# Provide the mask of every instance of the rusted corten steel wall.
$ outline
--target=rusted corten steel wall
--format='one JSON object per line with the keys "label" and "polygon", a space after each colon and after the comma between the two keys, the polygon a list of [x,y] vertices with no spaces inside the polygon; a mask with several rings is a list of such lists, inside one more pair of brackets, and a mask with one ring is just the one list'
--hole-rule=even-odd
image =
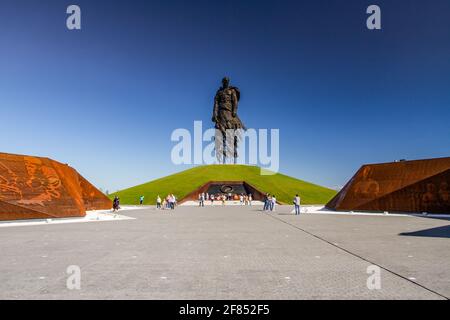
{"label": "rusted corten steel wall", "polygon": [[450,213],[450,157],[424,160],[404,161],[389,163],[364,165],[359,170],[345,186],[325,207],[332,209],[339,210],[383,211],[417,213],[425,212],[432,213]]}
{"label": "rusted corten steel wall", "polygon": [[108,198],[79,174],[76,170],[65,164],[46,158],[0,153],[0,220],[34,219],[72,217],[82,217],[86,215],[86,210],[107,209],[111,208],[112,204]]}

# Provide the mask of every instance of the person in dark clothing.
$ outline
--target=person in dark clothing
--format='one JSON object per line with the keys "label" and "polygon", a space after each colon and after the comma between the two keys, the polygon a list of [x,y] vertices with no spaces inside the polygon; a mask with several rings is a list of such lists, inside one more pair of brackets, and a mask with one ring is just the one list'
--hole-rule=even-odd
{"label": "person in dark clothing", "polygon": [[115,196],[114,200],[113,201],[113,212],[118,211],[120,208],[120,200],[118,196]]}
{"label": "person in dark clothing", "polygon": [[263,211],[265,211],[269,210],[270,205],[269,200],[269,195],[267,192],[264,197],[264,204]]}

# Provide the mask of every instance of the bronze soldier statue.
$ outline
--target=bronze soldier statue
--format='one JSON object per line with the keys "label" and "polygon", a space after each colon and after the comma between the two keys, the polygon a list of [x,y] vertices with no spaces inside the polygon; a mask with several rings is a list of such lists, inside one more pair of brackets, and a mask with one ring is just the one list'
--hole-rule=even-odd
{"label": "bronze soldier statue", "polygon": [[[214,107],[212,120],[215,124],[216,132],[215,138],[216,154],[218,161],[222,163],[226,163],[226,159],[233,157],[235,163],[238,156],[237,151],[238,143],[240,139],[241,130],[245,130],[245,127],[237,115],[238,104],[240,99],[240,93],[239,89],[230,85],[230,79],[226,77],[222,79],[222,85],[217,92],[214,101]],[[235,133],[232,137],[228,136],[228,142],[227,139],[227,130]]]}

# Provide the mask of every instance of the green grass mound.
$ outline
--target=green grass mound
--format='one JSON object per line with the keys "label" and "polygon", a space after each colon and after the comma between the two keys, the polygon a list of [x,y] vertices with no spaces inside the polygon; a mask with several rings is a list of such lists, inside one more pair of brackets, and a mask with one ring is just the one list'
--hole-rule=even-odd
{"label": "green grass mound", "polygon": [[297,193],[301,196],[302,204],[326,204],[336,193],[336,191],[281,174],[267,175],[261,175],[260,167],[241,165],[209,165],[205,166],[200,166],[146,183],[110,194],[111,200],[116,194],[121,198],[121,204],[138,204],[140,195],[145,196],[144,204],[149,204],[154,205],[158,194],[163,197],[172,192],[179,200],[187,195],[210,181],[245,181],[258,189],[262,192],[273,194],[277,197],[277,200],[285,204],[291,204],[293,198]]}

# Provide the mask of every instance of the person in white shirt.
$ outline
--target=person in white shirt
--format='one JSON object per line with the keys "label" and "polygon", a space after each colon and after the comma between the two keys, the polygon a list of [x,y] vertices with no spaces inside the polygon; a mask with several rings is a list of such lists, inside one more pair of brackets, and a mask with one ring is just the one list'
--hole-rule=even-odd
{"label": "person in white shirt", "polygon": [[176,199],[174,195],[172,193],[169,197],[169,205],[170,209],[174,210],[176,202]]}
{"label": "person in white shirt", "polygon": [[293,202],[294,202],[295,214],[296,215],[300,215],[300,202],[301,200],[298,194],[296,194],[296,195]]}
{"label": "person in white shirt", "polygon": [[276,200],[276,196],[274,194],[271,199],[270,208],[271,211],[275,211]]}
{"label": "person in white shirt", "polygon": [[200,206],[203,207],[204,207],[205,195],[203,192],[200,196]]}

